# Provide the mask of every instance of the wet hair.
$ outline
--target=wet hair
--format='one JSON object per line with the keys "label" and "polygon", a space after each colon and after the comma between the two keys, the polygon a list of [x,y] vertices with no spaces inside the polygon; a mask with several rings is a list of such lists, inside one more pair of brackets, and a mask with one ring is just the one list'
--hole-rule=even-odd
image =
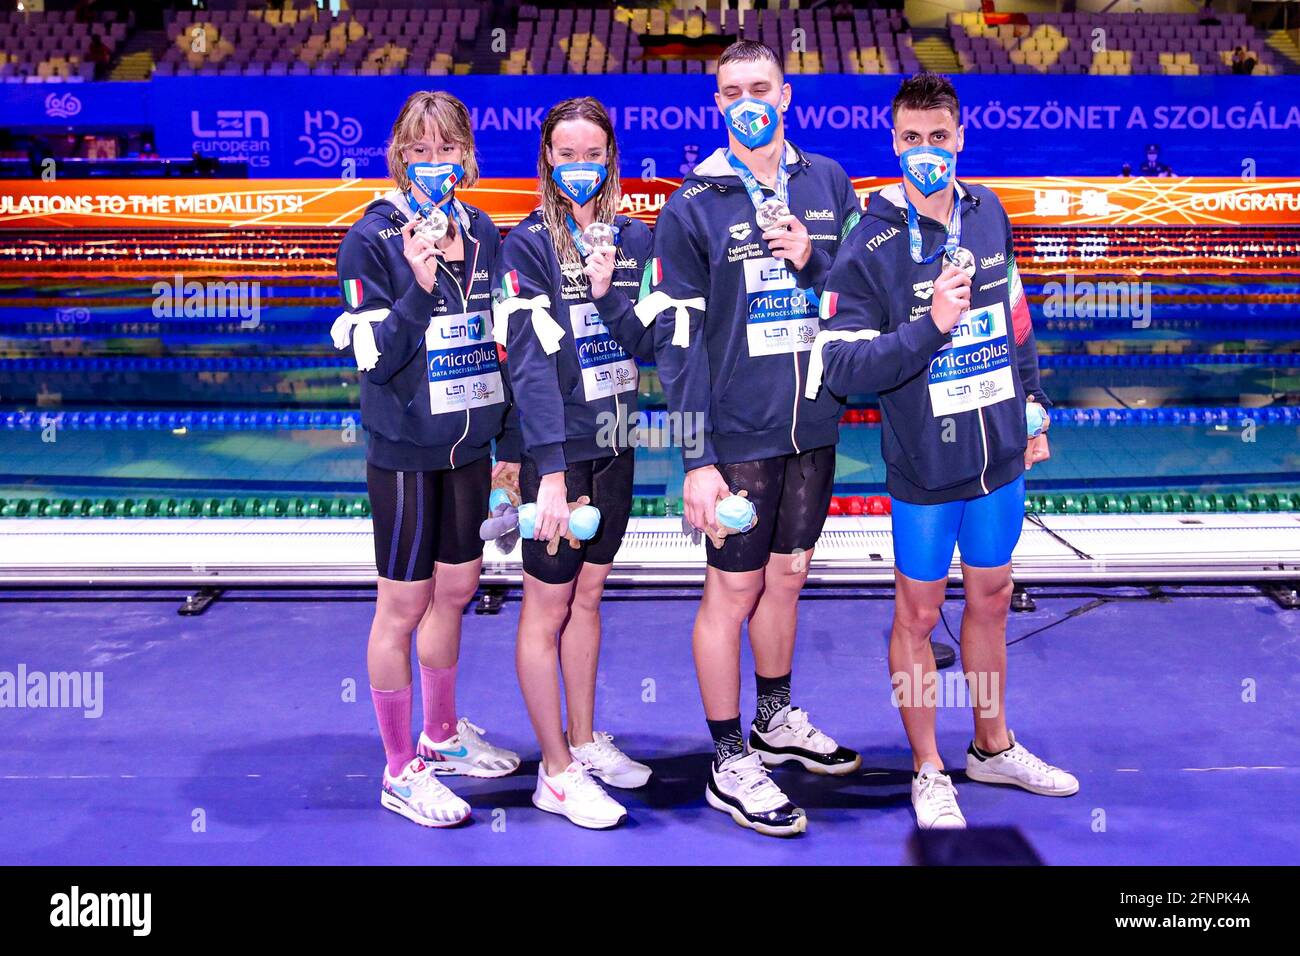
{"label": "wet hair", "polygon": [[581,263],[582,258],[564,220],[570,209],[569,200],[551,178],[555,167],[549,156],[553,132],[559,123],[575,120],[585,120],[599,127],[606,136],[606,177],[594,200],[595,221],[613,224],[621,198],[618,151],[612,123],[604,106],[596,98],[587,96],[565,100],[553,106],[544,119],[537,165],[542,214],[558,259],[562,263]]}

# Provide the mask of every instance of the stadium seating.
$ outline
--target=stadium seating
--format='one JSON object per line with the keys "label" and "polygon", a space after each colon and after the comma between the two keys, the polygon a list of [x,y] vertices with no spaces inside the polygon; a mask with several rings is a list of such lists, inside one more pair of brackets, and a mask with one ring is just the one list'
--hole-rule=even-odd
{"label": "stadium seating", "polygon": [[95,24],[77,22],[74,12],[0,13],[0,79],[19,82],[95,79],[97,71],[90,55],[92,36],[101,37],[116,80],[181,75],[439,75],[489,72],[508,74],[669,74],[709,72],[718,48],[734,36],[757,39],[783,51],[787,73],[891,74],[958,67],[966,72],[1208,75],[1232,72],[1232,50],[1241,46],[1256,60],[1255,75],[1298,72],[1292,41],[1254,29],[1243,14],[1218,14],[1219,24],[1201,24],[1197,14],[1040,13],[987,15],[979,11],[950,14],[946,30],[919,31],[917,43],[900,10],[862,9],[828,3],[813,9],[789,9],[784,3],[743,0],[726,10],[665,9],[661,6],[496,6],[471,0],[352,0],[337,14],[318,9],[312,0],[209,0],[205,10],[166,13],[162,31],[136,29],[134,19],[101,12]]}
{"label": "stadium seating", "polygon": [[1024,15],[1023,22],[989,24],[982,12],[963,12],[949,16],[949,35],[964,71],[979,73],[1086,73],[1099,75],[1161,74],[1176,75],[1205,75],[1231,73],[1232,51],[1243,46],[1257,62],[1253,74],[1262,75],[1284,72],[1283,59],[1266,45],[1265,38],[1248,24],[1244,14],[1218,14],[1219,25],[1201,25],[1196,14],[1126,14],[1052,13]]}
{"label": "stadium seating", "polygon": [[446,4],[433,8],[396,8],[354,9],[335,15],[309,4],[268,9],[217,9],[169,14],[166,23],[168,44],[155,69],[155,75],[441,75],[470,72],[468,54],[472,51],[480,24],[480,9],[468,2],[462,7]]}
{"label": "stadium seating", "polygon": [[21,82],[94,80],[96,67],[91,58],[92,39],[98,35],[110,58],[122,47],[130,29],[130,20],[115,20],[112,12],[101,15],[95,24],[77,22],[72,11],[32,14],[0,11],[0,79]]}
{"label": "stadium seating", "polygon": [[642,37],[681,37],[685,42],[710,37],[741,37],[760,40],[784,52],[787,73],[843,72],[848,73],[895,73],[920,69],[908,34],[903,31],[900,11],[855,10],[837,18],[830,10],[745,10],[742,18],[737,11],[684,12],[641,8],[619,8],[608,10],[538,8],[525,4],[519,11],[520,28],[502,65],[503,73],[701,73],[713,69],[709,59],[675,59],[645,55]]}

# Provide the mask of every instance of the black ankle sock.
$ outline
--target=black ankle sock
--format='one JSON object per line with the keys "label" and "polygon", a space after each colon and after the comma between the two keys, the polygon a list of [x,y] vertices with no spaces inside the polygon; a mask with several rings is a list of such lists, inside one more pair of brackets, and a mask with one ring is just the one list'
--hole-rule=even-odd
{"label": "black ankle sock", "polygon": [[791,699],[790,693],[791,673],[778,677],[765,677],[756,673],[757,697],[757,704],[754,722],[758,729],[765,732],[770,729],[771,718],[790,705]]}
{"label": "black ankle sock", "polygon": [[978,759],[982,760],[986,760],[1005,752],[1010,749],[1010,745],[1002,750],[994,752],[987,752],[982,750],[972,741],[971,746],[971,750]]}
{"label": "black ankle sock", "polygon": [[732,718],[720,720],[706,720],[715,746],[715,766],[720,766],[726,759],[744,753],[744,745],[739,714]]}

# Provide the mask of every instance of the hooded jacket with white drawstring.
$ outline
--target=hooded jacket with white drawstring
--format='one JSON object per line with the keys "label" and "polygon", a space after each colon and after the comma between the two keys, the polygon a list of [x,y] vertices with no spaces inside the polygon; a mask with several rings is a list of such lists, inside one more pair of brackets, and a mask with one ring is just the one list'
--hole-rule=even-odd
{"label": "hooded jacket with white drawstring", "polygon": [[[934,283],[943,269],[943,256],[929,263],[915,263],[910,252],[905,199],[901,183],[873,192],[862,220],[843,245],[828,278],[822,300],[823,330],[814,348],[807,393],[842,395],[879,392],[882,414],[882,449],[887,467],[887,490],[897,499],[921,505],[981,497],[1021,475],[1027,441],[1026,398],[1030,395],[1046,408],[1051,405],[1041,386],[1031,316],[1015,263],[1010,220],[995,196],[988,188],[958,182],[955,187],[961,208],[960,245],[973,254],[970,309],[949,334],[939,332],[930,315]],[[923,256],[937,251],[947,238],[947,226],[918,213]]]}
{"label": "hooded jacket with white drawstring", "polygon": [[461,203],[468,220],[462,283],[440,259],[436,265],[437,283],[432,292],[422,289],[404,256],[401,230],[410,215],[405,196],[395,190],[371,203],[345,236],[337,255],[337,273],[346,308],[330,330],[336,348],[352,349],[358,363],[362,425],[368,434],[367,461],[391,471],[439,470],[465,465],[491,453],[494,440],[498,459],[518,462],[520,443],[507,380],[494,339],[490,315],[490,279],[501,242],[497,227],[483,211]]}
{"label": "hooded jacket with white drawstring", "polygon": [[643,282],[638,314],[654,313],[656,359],[669,410],[683,417],[685,466],[688,470],[712,464],[759,460],[836,444],[842,404],[828,393],[809,400],[803,397],[809,351],[819,328],[817,300],[840,242],[857,221],[861,211],[849,177],[834,159],[800,151],[786,141],[783,160],[788,174],[788,206],[810,233],[813,250],[802,270],[772,256],[756,222],[754,203],[721,148],[701,162],[671,196],[656,222],[654,256]]}
{"label": "hooded jacket with white drawstring", "polygon": [[568,465],[622,454],[615,423],[629,421],[637,406],[638,373],[635,359],[649,360],[653,336],[633,310],[639,280],[651,247],[651,232],[644,223],[619,214],[613,224],[618,230],[613,277],[605,295],[594,299],[580,263],[560,263],[541,210],[535,210],[506,235],[493,272],[495,328],[509,355],[511,385],[519,400],[518,418],[523,452],[535,463],[539,476],[564,471]]}

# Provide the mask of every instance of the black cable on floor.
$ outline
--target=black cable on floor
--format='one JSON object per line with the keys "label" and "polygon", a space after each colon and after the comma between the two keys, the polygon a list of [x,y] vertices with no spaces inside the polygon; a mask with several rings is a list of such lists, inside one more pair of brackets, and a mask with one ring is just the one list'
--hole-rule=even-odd
{"label": "black cable on floor", "polygon": [[[1008,648],[1031,637],[1044,632],[1066,621],[1108,604],[1126,602],[1145,602],[1152,601],[1163,602],[1168,600],[1168,596],[1162,593],[1157,589],[1153,589],[1149,594],[1142,596],[1098,597],[1067,612],[1060,618],[1005,643]],[[960,642],[954,635],[948,623],[943,608],[941,607],[941,619],[948,634],[960,654]]]}
{"label": "black cable on floor", "polygon": [[942,606],[940,607],[941,619],[947,632],[955,647],[959,653],[960,644],[959,640],[953,633],[948,623]]}
{"label": "black cable on floor", "polygon": [[1025,517],[1059,543],[1070,549],[1079,557],[1084,560],[1093,561],[1093,557],[1075,546],[1053,530],[1047,527],[1036,511],[1026,511]]}
{"label": "black cable on floor", "polygon": [[[1012,641],[1007,641],[1005,646],[1010,647],[1066,621],[1112,602],[1110,598],[1097,598],[1068,612],[1062,617],[1025,634]],[[1141,599],[1150,600],[1154,598]]]}

